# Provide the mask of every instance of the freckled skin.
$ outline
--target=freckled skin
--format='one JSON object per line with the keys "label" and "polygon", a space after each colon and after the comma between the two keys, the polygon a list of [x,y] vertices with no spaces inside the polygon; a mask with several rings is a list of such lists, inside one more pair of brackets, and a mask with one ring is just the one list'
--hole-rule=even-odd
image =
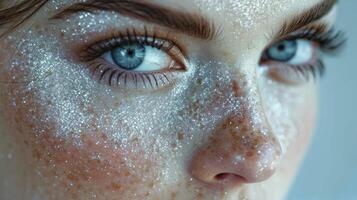
{"label": "freckled skin", "polygon": [[[269,42],[257,37],[270,34],[272,29],[278,29],[280,21],[301,9],[318,1],[271,0],[272,5],[256,1],[214,1],[198,0],[194,1],[156,0],[152,2],[171,7],[181,7],[193,12],[200,11],[220,25],[222,30],[219,42],[199,41],[189,37],[178,36],[177,40],[184,44],[188,54],[192,56],[190,70],[164,89],[158,91],[125,93],[119,90],[114,90],[95,81],[83,69],[87,65],[75,62],[69,49],[74,49],[96,33],[91,31],[118,24],[115,28],[120,29],[122,24],[111,15],[115,22],[101,16],[106,23],[99,25],[98,19],[88,32],[90,19],[72,20],[52,26],[40,16],[31,20],[37,26],[27,24],[10,34],[11,38],[0,40],[0,79],[5,82],[18,81],[14,84],[0,84],[0,192],[0,199],[99,200],[153,199],[158,200],[218,200],[239,199],[243,200],[283,199],[307,148],[314,125],[317,94],[316,86],[312,81],[296,86],[288,86],[273,79],[259,69],[259,56]],[[261,20],[261,16],[270,16],[272,21],[268,23]],[[44,15],[55,12],[53,4]],[[130,25],[140,27],[141,23],[133,21]]]}

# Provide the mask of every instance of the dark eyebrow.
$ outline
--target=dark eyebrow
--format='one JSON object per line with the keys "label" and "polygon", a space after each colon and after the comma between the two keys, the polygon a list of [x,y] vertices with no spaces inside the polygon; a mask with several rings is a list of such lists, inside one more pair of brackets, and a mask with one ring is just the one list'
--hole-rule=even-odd
{"label": "dark eyebrow", "polygon": [[288,22],[283,24],[283,25],[278,33],[277,38],[280,38],[290,34],[302,28],[307,25],[319,20],[330,12],[334,6],[337,2],[337,0],[323,0],[322,2],[307,10],[302,13],[295,16]]}
{"label": "dark eyebrow", "polygon": [[177,30],[188,35],[207,40],[213,40],[217,35],[217,31],[215,25],[202,16],[182,11],[174,10],[153,4],[135,0],[91,0],[87,2],[74,4],[54,15],[51,19],[61,19],[71,14],[74,14],[80,12],[86,12],[93,13],[96,11],[113,11],[125,16],[129,16],[144,21],[153,23]]}

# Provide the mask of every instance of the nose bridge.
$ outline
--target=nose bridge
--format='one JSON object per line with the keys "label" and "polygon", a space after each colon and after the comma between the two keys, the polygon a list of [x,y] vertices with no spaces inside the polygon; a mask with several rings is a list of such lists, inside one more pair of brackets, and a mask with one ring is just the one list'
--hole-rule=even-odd
{"label": "nose bridge", "polygon": [[[209,141],[197,151],[192,162],[192,175],[205,182],[214,183],[220,182],[216,177],[227,177],[220,174],[230,174],[239,177],[240,182],[257,182],[262,181],[270,177],[274,172],[276,162],[280,156],[281,152],[280,144],[274,134],[266,117],[258,86],[256,82],[253,78],[241,77],[232,78],[228,91],[230,94],[232,104],[235,104],[235,109],[230,109],[230,113],[225,113],[225,115],[211,134]],[[229,179],[233,181],[238,179]]]}
{"label": "nose bridge", "polygon": [[241,162],[241,165],[249,165],[251,172],[257,173],[258,171],[263,172],[265,167],[273,168],[275,162],[281,154],[281,146],[274,134],[266,115],[266,112],[263,105],[263,99],[259,90],[258,80],[256,81],[256,73],[238,73],[231,81],[231,92],[238,103],[237,109],[232,110],[217,127],[217,128],[212,137],[218,137],[225,140],[226,146],[231,146],[234,150],[230,153],[236,158],[230,158],[237,162]]}
{"label": "nose bridge", "polygon": [[[256,80],[255,75],[244,73],[237,73],[237,75],[231,79],[229,91],[227,92],[231,93],[232,101],[236,103],[235,109],[232,109],[223,120],[227,122],[231,125],[235,125],[235,128],[241,130],[235,130],[241,135],[254,135],[257,137],[265,136],[274,137],[273,132],[267,119],[266,113],[263,104],[263,100],[261,94],[259,90],[259,86]],[[226,122],[222,122],[223,124]]]}

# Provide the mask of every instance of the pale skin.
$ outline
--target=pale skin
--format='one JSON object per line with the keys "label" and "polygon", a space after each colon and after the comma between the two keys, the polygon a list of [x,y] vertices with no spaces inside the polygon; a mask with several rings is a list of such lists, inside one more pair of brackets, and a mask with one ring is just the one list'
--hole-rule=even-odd
{"label": "pale skin", "polygon": [[[194,0],[155,0],[149,2],[162,7],[201,15],[213,22],[220,31],[219,36],[209,41],[185,34],[163,26],[111,12],[100,12],[82,19],[79,14],[70,15],[63,20],[48,19],[62,9],[76,2],[72,0],[60,5],[50,2],[35,15],[1,39],[0,68],[0,94],[0,199],[77,199],[163,199],[184,200],[195,199],[210,200],[217,199],[252,200],[269,199],[276,200],[284,198],[306,151],[314,128],[317,105],[318,81],[310,80],[291,85],[269,74],[259,63],[262,53],[273,41],[273,36],[287,20],[318,4],[321,0],[269,0],[264,3],[259,0],[226,0],[222,1]],[[86,63],[77,59],[78,47],[90,43],[97,37],[104,37],[110,29],[124,30],[134,27],[140,35],[143,26],[159,32],[158,36],[165,37],[167,31],[184,50],[187,57],[186,72],[179,72],[173,83],[160,89],[135,91],[112,87],[98,82],[85,71]],[[319,21],[331,26],[337,9],[333,9]],[[92,17],[102,21],[90,26]],[[29,86],[26,80],[33,81],[33,86]]]}

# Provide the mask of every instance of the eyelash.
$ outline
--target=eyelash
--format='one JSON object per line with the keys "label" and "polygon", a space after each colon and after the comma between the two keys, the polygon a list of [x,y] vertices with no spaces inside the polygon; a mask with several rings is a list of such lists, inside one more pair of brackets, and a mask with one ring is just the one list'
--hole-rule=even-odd
{"label": "eyelash", "polygon": [[[278,41],[291,40],[295,40],[304,39],[315,43],[319,49],[322,53],[331,54],[337,53],[342,48],[346,41],[345,35],[343,31],[336,31],[335,27],[326,31],[326,25],[318,25],[320,26],[306,28],[300,31],[296,32],[281,39]],[[300,65],[296,65],[286,64],[290,67],[297,73],[301,75],[308,81],[311,76],[315,80],[318,78],[323,76],[326,70],[324,62],[321,58],[317,58],[316,62],[311,64],[311,63]]]}
{"label": "eyelash", "polygon": [[322,51],[326,53],[334,53],[342,47],[346,40],[345,35],[343,31],[336,31],[334,27],[326,31],[323,30],[325,30],[325,26],[320,26],[316,28],[308,28],[301,31],[296,34],[293,34],[292,37],[296,39],[305,39],[318,43],[319,46]]}
{"label": "eyelash", "polygon": [[[81,61],[90,62],[89,66],[92,76],[96,78],[99,82],[102,81],[106,74],[111,74],[106,81],[109,86],[113,86],[113,81],[117,88],[121,82],[126,86],[129,78],[133,80],[136,90],[140,82],[146,88],[148,84],[152,88],[157,88],[171,83],[173,75],[176,71],[185,71],[186,69],[184,62],[184,54],[183,52],[174,41],[165,39],[160,39],[155,31],[149,33],[145,26],[144,33],[140,37],[135,29],[128,29],[124,32],[113,32],[109,38],[92,44],[85,48],[81,56]],[[104,53],[112,50],[124,43],[135,43],[156,48],[163,51],[168,54],[178,66],[171,66],[165,70],[146,72],[131,72],[127,70],[109,66],[107,68],[108,63],[104,64],[105,60],[99,57]],[[94,75],[99,72],[98,76]],[[167,34],[165,38],[168,38]]]}
{"label": "eyelash", "polygon": [[[92,76],[101,82],[106,74],[111,74],[106,81],[110,87],[113,82],[117,86],[123,82],[126,87],[129,78],[131,77],[137,89],[140,80],[145,89],[147,86],[147,82],[153,88],[166,85],[172,82],[172,76],[175,71],[186,71],[184,60],[185,55],[175,42],[165,39],[159,39],[156,32],[148,33],[148,31],[145,27],[143,36],[138,36],[138,35],[135,29],[127,29],[125,33],[121,32],[114,32],[109,39],[102,40],[91,45],[84,49],[83,54],[80,56],[82,61],[86,61],[90,63],[89,66]],[[165,70],[146,72],[132,72],[114,67],[109,66],[105,66],[104,61],[99,57],[104,53],[114,49],[125,42],[132,42],[153,47],[163,51],[168,54],[179,67],[177,68],[169,68]],[[344,33],[341,31],[336,31],[332,28],[326,31],[326,26],[322,25],[319,26],[306,28],[289,35],[277,41],[304,39],[315,43],[321,52],[329,54],[332,54],[336,52],[342,47],[346,40]],[[283,63],[293,69],[296,73],[302,75],[307,82],[311,76],[315,79],[319,77],[322,77],[325,71],[325,66],[321,58],[319,58],[313,63],[308,63],[300,65],[294,65],[287,63]],[[171,50],[175,47],[176,53]],[[168,38],[167,34],[164,38]],[[265,62],[264,58],[261,62]],[[99,75],[95,76],[97,72]]]}

